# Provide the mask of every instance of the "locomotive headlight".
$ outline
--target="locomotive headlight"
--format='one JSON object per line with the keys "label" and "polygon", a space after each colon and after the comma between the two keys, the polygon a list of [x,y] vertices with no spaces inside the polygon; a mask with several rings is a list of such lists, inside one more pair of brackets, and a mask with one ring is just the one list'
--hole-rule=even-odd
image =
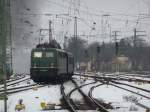
{"label": "locomotive headlight", "polygon": [[50,66],[53,67],[54,67],[54,63],[51,63]]}
{"label": "locomotive headlight", "polygon": [[34,68],[36,68],[36,63],[34,63]]}

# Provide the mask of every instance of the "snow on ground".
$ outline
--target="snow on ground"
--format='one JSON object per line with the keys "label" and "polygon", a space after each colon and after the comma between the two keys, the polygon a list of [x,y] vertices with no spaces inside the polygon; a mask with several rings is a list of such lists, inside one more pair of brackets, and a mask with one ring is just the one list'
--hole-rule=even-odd
{"label": "snow on ground", "polygon": [[[61,99],[60,88],[59,90],[60,86],[58,85],[54,85],[45,87],[41,88],[36,91],[35,90],[31,90],[15,94],[8,96],[8,112],[15,112],[15,106],[17,103],[19,99],[23,99],[23,101],[26,107],[25,112],[42,112],[41,110],[40,103],[43,102],[43,101],[49,103],[47,102],[54,104],[60,104],[60,97]],[[0,101],[0,106],[1,104],[2,105],[4,104],[2,103],[4,102]],[[4,108],[1,106],[1,110]]]}
{"label": "snow on ground", "polygon": [[[27,76],[21,79],[13,81],[7,83],[7,85],[13,84],[19,82],[19,81],[23,81],[23,83],[28,81],[23,81],[24,80],[30,78]],[[3,85],[0,85],[0,88],[3,87]],[[22,83],[22,82],[21,83]],[[19,84],[19,83],[18,83]],[[17,85],[17,84],[16,85]]]}
{"label": "snow on ground", "polygon": [[[37,89],[39,90],[35,90],[35,89],[22,92],[11,95],[8,96],[8,112],[15,112],[15,106],[18,102],[19,99],[23,99],[23,103],[24,103],[26,107],[25,112],[68,112],[68,110],[56,110],[42,111],[41,108],[40,103],[43,102],[59,105],[61,103],[60,100],[62,97],[60,91],[60,85],[50,85]],[[111,102],[114,107],[122,107],[119,109],[110,110],[110,112],[130,112],[129,110],[132,108],[138,108],[138,110],[134,112],[145,112],[145,109],[142,108],[134,104],[135,103],[128,102],[125,100],[125,96],[134,96],[140,99],[141,97],[130,92],[117,88],[113,86],[107,85],[103,85],[99,87],[98,87],[93,90],[93,97],[94,97],[98,99],[102,99],[106,102]],[[93,80],[89,78],[87,79],[81,78],[81,80],[78,76],[74,77],[79,79],[76,79],[76,80],[79,86],[80,85],[89,83],[94,82]],[[65,93],[69,93],[75,86],[74,85],[71,81],[69,81],[64,83],[65,87]],[[143,88],[148,89],[150,88],[150,84],[138,84],[138,83],[122,81],[122,82],[127,83],[131,85]],[[76,91],[72,94],[71,98],[77,100],[81,101],[83,97],[81,95],[78,91]],[[149,106],[150,102],[150,100],[146,99],[147,98],[142,98],[139,102],[145,105]],[[83,87],[84,92],[88,93],[88,92],[91,87],[101,83],[95,83],[95,84]],[[4,105],[2,100],[0,100],[0,112],[3,112],[4,108],[3,104]],[[15,86],[20,86],[27,85],[27,82],[23,82],[18,85]],[[150,96],[150,94],[148,93],[142,92],[140,91],[141,94],[145,94],[148,96]],[[88,110],[90,111],[85,111],[88,112],[96,112],[92,110]],[[133,90],[137,92],[137,90],[135,89],[131,89]],[[30,83],[33,83],[33,81],[30,81]],[[129,87],[125,87],[129,89],[131,88]],[[60,108],[58,105],[56,108]],[[84,111],[79,111],[82,112],[86,112]]]}
{"label": "snow on ground", "polygon": [[[13,85],[8,86],[7,89],[9,89],[13,88],[26,86],[34,84],[36,84],[30,79],[19,83],[17,83]],[[12,82],[7,84],[7,85],[10,84],[17,82],[19,81],[14,81]],[[1,90],[4,85],[0,85],[0,90]],[[27,79],[26,77],[25,79]],[[28,76],[28,78],[29,78],[29,77]]]}
{"label": "snow on ground", "polygon": [[[108,103],[109,102],[113,103],[111,104],[115,106],[120,106],[121,108],[115,111],[113,110],[110,112],[128,112],[131,106],[134,105],[136,107],[134,103],[129,102],[125,101],[124,97],[126,96],[130,96],[135,95],[131,93],[124,90],[119,89],[113,86],[107,85],[103,85],[99,87],[94,89],[93,94],[92,94],[94,98],[98,99],[102,99],[106,102]],[[139,108],[141,107],[138,107],[138,111],[135,112],[145,112],[145,109]]]}
{"label": "snow on ground", "polygon": [[[145,89],[150,90],[150,84],[145,83],[141,83],[129,82],[124,81],[122,82],[133,86],[134,86]],[[149,106],[150,102],[150,99],[145,98],[141,98],[139,95],[135,95],[139,100],[140,98],[139,103],[141,103],[145,105],[150,108],[150,104]],[[130,88],[132,87],[128,87],[126,86],[120,85],[120,86],[131,90],[136,92],[147,96],[150,97],[150,93],[139,90],[131,88],[133,89]]]}
{"label": "snow on ground", "polygon": [[[69,81],[64,84],[65,88],[65,93],[68,94],[71,90],[75,88],[74,84],[70,81]],[[72,93],[71,98],[72,98],[78,101],[81,100],[82,100],[82,98],[81,94],[77,91],[76,91]]]}

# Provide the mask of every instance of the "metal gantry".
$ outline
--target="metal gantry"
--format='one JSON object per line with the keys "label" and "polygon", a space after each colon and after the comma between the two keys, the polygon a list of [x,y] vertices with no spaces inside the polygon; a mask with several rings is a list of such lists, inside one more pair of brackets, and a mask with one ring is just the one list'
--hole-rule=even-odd
{"label": "metal gantry", "polygon": [[11,70],[12,70],[12,54],[11,39],[11,22],[10,7],[10,0],[0,0],[0,69],[2,70],[4,67],[5,64],[5,68]]}
{"label": "metal gantry", "polygon": [[3,80],[4,82],[4,86],[5,92],[4,96],[1,97],[4,97],[4,109],[5,111],[3,112],[7,112],[7,96],[6,92],[7,88],[6,81],[8,73],[9,73],[9,76],[12,72],[11,73],[12,69],[12,55],[11,38],[11,21],[10,6],[11,6],[10,4],[10,0],[0,0],[0,80]]}
{"label": "metal gantry", "polygon": [[12,54],[11,39],[11,22],[10,7],[10,0],[0,0],[0,77],[5,73],[1,73],[5,71],[3,70],[7,71],[7,73],[11,74],[12,68]]}

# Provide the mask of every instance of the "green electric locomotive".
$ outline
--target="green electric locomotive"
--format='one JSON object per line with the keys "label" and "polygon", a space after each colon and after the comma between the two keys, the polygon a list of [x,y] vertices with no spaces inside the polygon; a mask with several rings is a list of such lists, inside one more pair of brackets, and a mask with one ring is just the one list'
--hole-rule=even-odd
{"label": "green electric locomotive", "polygon": [[33,79],[33,81],[38,83],[47,82],[45,83],[58,82],[63,81],[72,77],[74,70],[74,59],[72,54],[67,52],[64,50],[56,48],[45,48],[42,47],[38,48],[32,49],[31,54],[31,66],[30,71],[31,79]]}

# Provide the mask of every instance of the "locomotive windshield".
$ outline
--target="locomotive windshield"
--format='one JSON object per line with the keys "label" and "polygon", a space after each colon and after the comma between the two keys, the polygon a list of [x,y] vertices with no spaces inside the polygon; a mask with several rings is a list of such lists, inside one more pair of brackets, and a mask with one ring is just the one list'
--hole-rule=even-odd
{"label": "locomotive windshield", "polygon": [[52,52],[34,52],[34,57],[37,58],[43,58],[41,57],[49,58],[53,58],[54,57],[54,53]]}
{"label": "locomotive windshield", "polygon": [[42,56],[42,52],[34,52],[34,57],[41,58]]}
{"label": "locomotive windshield", "polygon": [[45,57],[54,57],[54,56],[53,52],[46,52],[45,55]]}

